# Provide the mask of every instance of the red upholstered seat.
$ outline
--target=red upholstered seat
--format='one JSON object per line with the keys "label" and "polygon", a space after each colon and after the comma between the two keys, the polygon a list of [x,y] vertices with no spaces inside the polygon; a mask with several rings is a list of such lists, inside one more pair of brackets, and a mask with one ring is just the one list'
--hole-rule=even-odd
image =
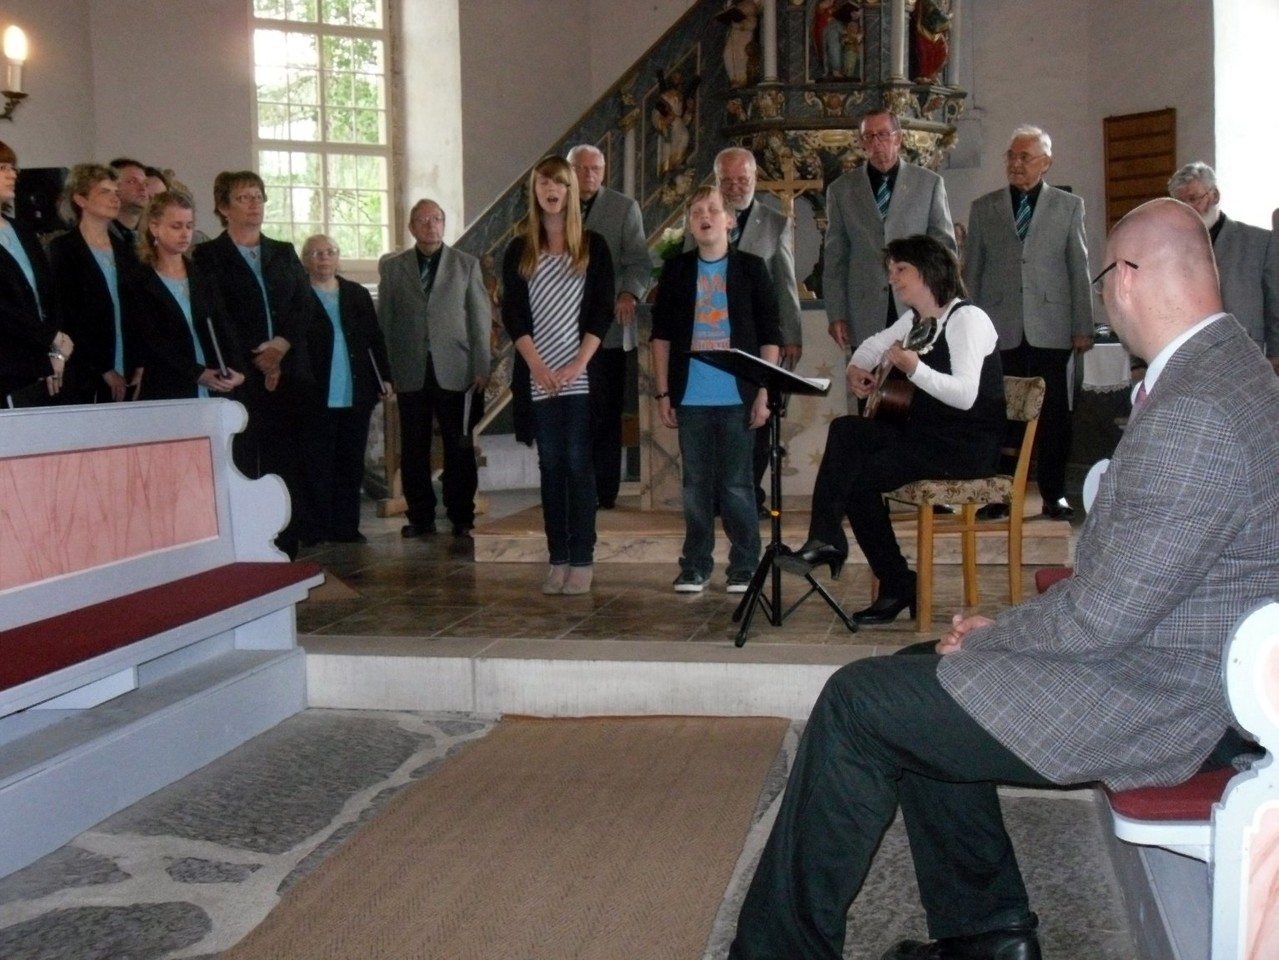
{"label": "red upholstered seat", "polygon": [[238,605],[315,576],[321,570],[315,563],[235,562],[161,585],[0,632],[0,689],[6,689]]}
{"label": "red upholstered seat", "polygon": [[1199,774],[1181,784],[1170,787],[1147,787],[1121,791],[1106,790],[1111,808],[1114,812],[1131,819],[1149,821],[1206,821],[1210,819],[1212,806],[1220,800],[1228,783],[1238,771],[1230,767]]}
{"label": "red upholstered seat", "polygon": [[1034,576],[1037,592],[1043,593],[1056,583],[1070,577],[1073,573],[1073,569],[1069,567],[1048,567],[1036,571]]}

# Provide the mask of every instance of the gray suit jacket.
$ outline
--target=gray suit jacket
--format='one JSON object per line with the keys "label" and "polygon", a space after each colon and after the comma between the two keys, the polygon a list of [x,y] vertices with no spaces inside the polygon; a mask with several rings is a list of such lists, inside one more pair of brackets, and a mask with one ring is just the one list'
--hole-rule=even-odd
{"label": "gray suit jacket", "polygon": [[1263,347],[1267,356],[1279,357],[1279,249],[1271,231],[1226,218],[1214,244],[1214,249],[1219,275],[1223,309],[1235,315],[1255,342]]}
{"label": "gray suit jacket", "polygon": [[970,298],[990,315],[997,328],[1000,350],[1015,349],[1024,339],[1034,348],[1069,349],[1074,336],[1093,336],[1092,298],[1084,224],[1083,199],[1044,183],[1024,242],[1017,237],[1009,189],[1005,187],[982,196],[973,202],[969,216],[964,275]]}
{"label": "gray suit jacket", "polygon": [[[650,281],[652,268],[640,209],[635,199],[601,186],[583,226],[603,237],[611,254],[615,278],[614,300],[624,291],[631,293],[639,302],[643,303]],[[623,346],[622,326],[614,321],[600,347],[607,349],[617,349]]]}
{"label": "gray suit jacket", "polygon": [[[881,220],[865,165],[840,176],[828,187],[826,201],[828,225],[824,250],[823,291],[830,321],[847,321],[854,346],[885,327],[889,296],[893,296],[882,260],[887,241],[917,234],[928,234],[955,253],[954,231],[943,181],[936,173],[901,161],[886,220]],[[905,312],[903,305],[895,304],[895,313]]]}
{"label": "gray suit jacket", "polygon": [[1226,315],[1193,335],[1170,359],[1141,409],[1131,417],[1077,541],[1075,576],[999,615],[994,625],[965,637],[962,651],[940,659],[939,681],[974,719],[1031,767],[1059,784],[1101,780],[1116,788],[1177,783],[1192,775],[1233,720],[1222,679],[1223,652],[1237,622],[1259,604],[1279,596],[1279,381],[1238,322]]}
{"label": "gray suit jacket", "polygon": [[385,337],[396,391],[409,392],[421,390],[425,384],[428,344],[438,382],[444,389],[458,391],[469,389],[477,376],[489,377],[490,368],[491,305],[483,284],[480,263],[475,257],[447,246],[443,248],[429,301],[422,290],[415,247],[383,257],[379,262],[378,318]]}

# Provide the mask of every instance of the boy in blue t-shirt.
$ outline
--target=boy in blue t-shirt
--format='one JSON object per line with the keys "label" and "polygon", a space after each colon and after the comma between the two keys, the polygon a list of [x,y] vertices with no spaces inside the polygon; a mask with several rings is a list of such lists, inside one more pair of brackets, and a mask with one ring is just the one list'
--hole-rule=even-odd
{"label": "boy in blue t-shirt", "polygon": [[688,204],[687,227],[697,247],[671,258],[664,267],[653,312],[652,357],[659,417],[665,426],[679,430],[686,537],[674,589],[678,592],[702,592],[713,569],[715,503],[719,504],[724,529],[730,541],[727,593],[744,593],[760,557],[760,536],[752,470],[754,431],[765,424],[769,415],[766,390],[691,358],[696,351],[737,348],[776,364],[781,341],[776,298],[767,265],[761,258],[734,249],[729,240],[734,218],[716,187],[703,187],[693,194]]}

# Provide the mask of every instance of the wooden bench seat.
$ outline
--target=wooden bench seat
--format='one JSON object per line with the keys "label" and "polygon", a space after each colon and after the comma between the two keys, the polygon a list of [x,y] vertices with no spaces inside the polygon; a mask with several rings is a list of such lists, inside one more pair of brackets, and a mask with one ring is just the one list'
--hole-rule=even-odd
{"label": "wooden bench seat", "polygon": [[42,408],[0,414],[0,653],[0,824],[22,824],[21,830],[0,830],[0,877],[23,866],[124,807],[198,768],[306,707],[306,656],[296,643],[295,606],[324,576],[314,563],[290,563],[272,542],[289,517],[288,495],[278,476],[249,481],[233,467],[230,440],[248,422],[244,407],[227,399]]}

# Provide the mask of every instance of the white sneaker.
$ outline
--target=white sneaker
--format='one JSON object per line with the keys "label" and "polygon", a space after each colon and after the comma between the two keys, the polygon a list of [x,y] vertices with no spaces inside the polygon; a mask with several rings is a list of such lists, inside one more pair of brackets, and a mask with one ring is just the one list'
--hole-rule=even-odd
{"label": "white sneaker", "polygon": [[684,570],[673,582],[674,592],[689,593],[699,593],[703,591],[708,579],[690,570]]}
{"label": "white sneaker", "polygon": [[742,594],[747,592],[752,577],[733,576],[728,578],[726,588],[726,593],[733,594]]}

